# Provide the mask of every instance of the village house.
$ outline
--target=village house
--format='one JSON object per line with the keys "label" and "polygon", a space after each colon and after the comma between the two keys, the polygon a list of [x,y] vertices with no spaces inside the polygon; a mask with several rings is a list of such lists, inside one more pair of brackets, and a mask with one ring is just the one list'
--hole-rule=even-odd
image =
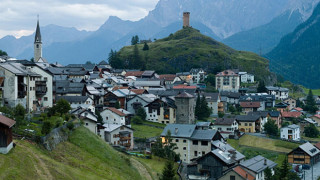
{"label": "village house", "polygon": [[282,102],[277,103],[274,107],[278,110],[277,111],[283,112],[284,111],[289,111],[290,105],[286,103]]}
{"label": "village house", "polygon": [[221,91],[220,93],[221,99],[225,99],[223,101],[228,103],[231,104],[239,104],[239,101],[241,94],[237,92],[231,92],[225,91]]}
{"label": "village house", "polygon": [[190,72],[179,72],[181,73],[176,73],[176,76],[180,78],[181,80],[187,82],[188,83],[193,80],[192,79]]}
{"label": "village house", "polygon": [[131,85],[139,89],[144,89],[148,90],[152,88],[161,88],[163,85],[159,79],[145,79],[141,78],[143,79],[138,79],[135,81],[131,83]]}
{"label": "village house", "polygon": [[261,132],[262,129],[261,124],[261,116],[257,115],[238,115],[237,114],[236,119],[238,123],[238,129],[242,132],[250,133]]}
{"label": "village house", "polygon": [[206,77],[206,74],[204,70],[201,68],[192,68],[190,71],[190,73],[193,83],[196,83],[197,84],[201,82],[205,82],[204,81]]}
{"label": "village house", "polygon": [[146,104],[147,105],[156,99],[156,96],[152,94],[141,94],[143,95],[138,95],[134,97],[128,101],[127,102],[127,111],[131,112],[132,114],[136,114],[136,113],[140,107],[145,109]]}
{"label": "village house", "polygon": [[282,114],[281,115],[282,119],[288,120],[292,120],[294,118],[298,118],[302,116],[304,114],[301,112],[289,112],[284,111],[280,113]]}
{"label": "village house", "polygon": [[281,126],[282,122],[281,113],[278,111],[268,111],[268,112],[270,116],[268,117],[271,118],[272,121],[273,119],[278,127],[279,129]]}
{"label": "village house", "polygon": [[42,97],[47,91],[46,83],[41,82],[42,75],[33,72],[28,68],[20,63],[9,63],[1,63],[0,68],[1,74],[5,76],[3,88],[3,97],[4,105],[11,106],[9,107],[14,107],[20,104],[24,106],[28,112],[36,110],[36,107],[40,106],[38,99]]}
{"label": "village house", "polygon": [[0,116],[0,153],[5,154],[7,154],[13,147],[13,146],[12,127],[14,126],[16,122],[13,120],[5,116],[1,115]]}
{"label": "village house", "polygon": [[88,96],[58,96],[56,99],[56,101],[59,101],[60,99],[64,99],[69,102],[72,109],[78,108],[79,106],[86,109],[90,109],[93,112],[95,112],[95,108],[94,103],[92,98]]}
{"label": "village house", "polygon": [[78,114],[80,115],[78,115],[83,122],[84,123],[84,127],[88,128],[92,133],[96,134],[98,133],[97,130],[97,117],[92,111],[88,110],[83,110],[83,111]]}
{"label": "village house", "polygon": [[120,106],[120,108],[125,109],[127,108],[126,101],[127,103],[127,99],[130,99],[137,95],[133,92],[127,89],[117,89],[119,90],[107,92],[104,97],[104,106],[111,107],[115,107],[116,103],[118,102]]}
{"label": "village house", "polygon": [[172,124],[176,123],[176,108],[177,108],[173,99],[164,97],[162,99],[158,98],[153,101],[144,107],[147,115],[146,120],[159,123],[166,124],[170,123]]}
{"label": "village house", "polygon": [[291,125],[290,125],[286,127],[281,128],[280,131],[280,138],[282,139],[296,141],[300,141],[300,126],[293,124]]}
{"label": "village house", "polygon": [[231,70],[226,70],[222,72],[219,72],[216,76],[216,89],[220,91],[225,91],[238,92],[238,91],[240,87],[240,78],[238,74]]}
{"label": "village house", "polygon": [[236,118],[217,118],[214,124],[215,129],[219,131],[221,135],[225,138],[228,138],[229,136],[234,134],[234,132],[238,130],[238,121],[237,123]]}
{"label": "village house", "polygon": [[275,98],[278,100],[284,100],[288,98],[289,96],[289,89],[280,87],[267,86],[267,88],[266,86],[269,95],[275,95]]}
{"label": "village house", "polygon": [[106,107],[100,114],[103,120],[103,123],[108,124],[125,125],[129,126],[131,123],[131,113],[122,109],[117,109],[113,107]]}
{"label": "village house", "polygon": [[173,83],[178,82],[182,81],[179,77],[174,74],[162,74],[164,75],[159,75],[159,79],[162,81],[164,81],[164,84],[166,85],[175,84]]}
{"label": "village house", "polygon": [[292,98],[286,98],[288,99],[284,99],[283,102],[287,104],[289,104],[289,109],[288,107],[289,111],[295,108],[296,108],[296,100]]}
{"label": "village house", "polygon": [[240,163],[240,166],[245,169],[252,175],[255,177],[255,180],[265,180],[265,169],[270,168],[273,175],[274,173],[274,171],[277,165],[278,164],[266,158],[259,155],[257,156]]}
{"label": "village house", "polygon": [[256,109],[259,111],[264,111],[269,108],[273,108],[275,104],[275,96],[273,95],[269,95],[266,93],[247,93],[247,94],[240,96],[239,102],[259,102],[260,104],[260,108]]}
{"label": "village house", "polygon": [[239,72],[240,79],[241,83],[254,83],[254,75],[252,74],[250,74],[246,72]]}
{"label": "village house", "polygon": [[175,149],[176,154],[180,154],[180,158],[183,162],[190,163],[192,158],[193,159],[206,154],[212,150],[212,146],[211,141],[219,140],[223,140],[223,138],[219,132],[215,130],[201,130],[197,129],[197,126],[193,124],[168,124],[160,135],[163,141],[169,130],[170,131],[173,142],[177,144],[177,149]]}
{"label": "village house", "polygon": [[237,151],[228,144],[218,140],[216,140],[212,142],[212,151],[209,152],[204,155],[197,158],[193,159],[191,163],[187,165],[187,175],[188,179],[201,179],[214,180],[221,176],[226,171],[230,168],[244,160],[245,156],[239,152]]}
{"label": "village house", "polygon": [[258,111],[254,112],[250,112],[249,111],[248,116],[260,116],[261,121],[260,122],[261,131],[263,132],[264,130],[264,126],[268,121],[269,117],[270,119],[270,114],[266,111]]}
{"label": "village house", "polygon": [[259,110],[257,109],[261,110],[260,103],[261,102],[240,102],[240,107],[242,108],[242,112],[246,113],[247,115],[250,112],[254,112]]}
{"label": "village house", "polygon": [[119,146],[124,147],[129,150],[129,149],[132,150],[134,146],[134,142],[133,129],[129,127],[124,125],[110,124],[104,124],[103,127],[103,129],[100,129],[100,136],[108,143],[113,146]]}
{"label": "village house", "polygon": [[319,160],[320,154],[320,150],[310,143],[308,142],[306,143],[301,145],[297,148],[288,153],[288,163],[293,164],[305,164],[312,165],[316,164]]}
{"label": "village house", "polygon": [[234,180],[255,180],[255,177],[247,170],[239,165],[237,167],[231,168],[224,173],[223,176],[219,177],[218,180],[229,180],[233,179]]}
{"label": "village house", "polygon": [[201,95],[206,97],[205,98],[207,102],[208,106],[211,110],[211,115],[213,116],[217,116],[219,111],[219,104],[221,100],[219,93],[204,93]]}

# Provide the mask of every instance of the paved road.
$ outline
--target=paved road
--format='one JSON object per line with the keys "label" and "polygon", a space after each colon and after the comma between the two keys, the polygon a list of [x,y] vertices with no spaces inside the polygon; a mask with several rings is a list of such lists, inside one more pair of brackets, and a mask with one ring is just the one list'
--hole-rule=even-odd
{"label": "paved road", "polygon": [[[318,163],[314,165],[313,170],[313,180],[317,180],[318,177],[320,177],[320,162],[318,162]],[[305,173],[305,178],[302,179],[305,180],[303,179],[307,180],[312,180],[312,170],[310,167],[310,170],[306,170]]]}

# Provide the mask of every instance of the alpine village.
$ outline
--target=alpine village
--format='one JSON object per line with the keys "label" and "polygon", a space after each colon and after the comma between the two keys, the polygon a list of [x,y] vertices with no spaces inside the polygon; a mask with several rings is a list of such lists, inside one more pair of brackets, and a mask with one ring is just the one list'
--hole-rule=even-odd
{"label": "alpine village", "polygon": [[46,38],[41,35],[40,23],[38,18],[33,44],[34,56],[29,60],[14,58],[1,49],[0,67],[0,179],[118,179],[175,180],[273,180],[320,179],[320,93],[291,82],[275,72],[269,70],[269,62],[267,58],[251,52],[235,50],[203,34],[197,29],[192,27],[192,14],[184,11],[181,15],[181,28],[163,39],[143,40],[137,35],[130,36],[131,45],[107,52],[105,59],[95,63],[89,60],[85,63],[63,65],[53,61],[48,62],[42,50]]}

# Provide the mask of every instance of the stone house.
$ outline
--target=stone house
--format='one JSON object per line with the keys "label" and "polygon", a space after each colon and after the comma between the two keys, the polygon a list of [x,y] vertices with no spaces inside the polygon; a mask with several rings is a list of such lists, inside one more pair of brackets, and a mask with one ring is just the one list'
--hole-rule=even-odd
{"label": "stone house", "polygon": [[145,106],[147,105],[153,101],[157,98],[155,95],[151,94],[140,94],[142,95],[138,95],[127,101],[127,111],[135,115],[139,108],[144,108],[146,111]]}
{"label": "stone house", "polygon": [[196,125],[186,124],[167,124],[167,125],[160,136],[163,140],[163,142],[166,135],[167,135],[168,131],[170,131],[173,142],[176,143],[178,148],[174,151],[178,154],[180,154],[180,158],[183,162],[190,163],[192,158],[193,159],[202,156],[206,154],[211,151],[213,147],[212,146],[211,141],[218,140],[223,140],[223,138],[219,132],[215,130],[199,130]]}
{"label": "stone house", "polygon": [[236,119],[237,118],[217,118],[214,124],[215,129],[219,131],[221,135],[225,138],[229,137],[229,135],[233,135],[236,130],[238,130],[238,123]]}
{"label": "stone house", "polygon": [[95,134],[98,134],[97,129],[97,117],[94,113],[89,110],[85,110],[79,113],[79,115],[80,119],[82,119],[84,124],[84,127],[88,128],[89,130]]}
{"label": "stone house", "polygon": [[255,112],[259,110],[260,108],[261,110],[260,102],[240,102],[240,107],[242,108],[242,112],[246,113],[247,115],[250,112]]}
{"label": "stone house", "polygon": [[169,124],[167,123],[174,124],[176,121],[176,106],[174,100],[165,97],[160,99],[161,98],[156,99],[147,105],[145,107],[146,112],[147,116],[146,120],[154,122],[156,122],[164,124]]}
{"label": "stone house", "polygon": [[283,102],[287,104],[289,104],[289,109],[290,111],[295,108],[296,108],[296,100],[292,98],[286,98],[288,99],[284,99]]}
{"label": "stone house", "polygon": [[190,71],[190,73],[193,83],[196,83],[197,84],[204,81],[206,77],[206,75],[205,71],[201,68],[192,68]]}
{"label": "stone house", "polygon": [[240,87],[240,78],[239,74],[234,71],[230,70],[226,70],[222,72],[219,72],[216,76],[216,89],[220,91],[225,91],[238,92],[238,91]]}
{"label": "stone house", "polygon": [[274,95],[277,100],[284,100],[288,98],[289,96],[289,89],[280,87],[267,86],[267,88],[266,86],[269,95]]}
{"label": "stone house", "polygon": [[106,107],[100,114],[103,120],[103,123],[106,124],[124,125],[125,125],[129,126],[131,123],[130,121],[131,117],[129,112],[122,109],[117,109],[113,107]]}
{"label": "stone house", "polygon": [[176,123],[179,124],[194,124],[195,122],[195,97],[188,93],[184,92],[182,93],[181,93],[176,96],[175,97],[175,103],[177,107],[176,116]]}

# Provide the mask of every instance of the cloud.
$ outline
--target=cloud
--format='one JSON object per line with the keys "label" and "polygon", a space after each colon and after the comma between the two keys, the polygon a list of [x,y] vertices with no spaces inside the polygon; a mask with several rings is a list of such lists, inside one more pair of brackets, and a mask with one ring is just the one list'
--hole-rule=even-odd
{"label": "cloud", "polygon": [[136,21],[146,16],[150,10],[154,9],[155,5],[160,0],[83,0],[74,0],[70,1],[60,0],[1,0],[0,5],[0,37],[10,34],[18,37],[19,36],[29,33],[35,29],[37,14],[40,14],[40,22],[41,26],[52,24],[69,27],[75,27],[81,30],[96,30],[107,20],[109,16],[117,16],[122,19]]}

